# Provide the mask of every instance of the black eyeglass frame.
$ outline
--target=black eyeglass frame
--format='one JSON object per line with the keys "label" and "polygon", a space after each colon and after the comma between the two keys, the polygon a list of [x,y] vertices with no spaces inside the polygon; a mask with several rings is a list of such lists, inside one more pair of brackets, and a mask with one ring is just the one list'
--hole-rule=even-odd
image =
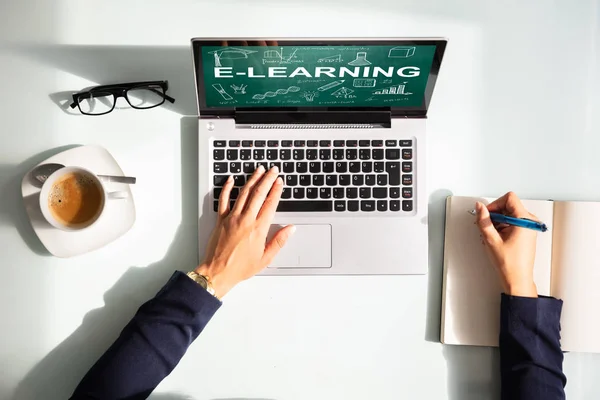
{"label": "black eyeglass frame", "polygon": [[[70,108],[78,107],[80,112],[85,115],[94,116],[98,116],[108,114],[114,110],[118,98],[122,96],[133,109],[149,109],[157,107],[164,104],[165,100],[174,103],[175,99],[167,95],[166,93],[168,89],[168,81],[146,81],[144,82],[138,82],[104,85],[96,86],[86,90],[73,94],[73,103],[70,104]],[[111,109],[105,112],[97,114],[92,114],[83,112],[79,104],[80,100],[89,99],[94,92],[107,93],[113,95],[114,101]],[[163,101],[150,107],[135,107],[129,100],[127,94],[128,91],[134,89],[139,89],[141,88],[145,88],[158,94],[163,98]],[[160,92],[151,88],[151,86],[160,86],[163,92]]]}

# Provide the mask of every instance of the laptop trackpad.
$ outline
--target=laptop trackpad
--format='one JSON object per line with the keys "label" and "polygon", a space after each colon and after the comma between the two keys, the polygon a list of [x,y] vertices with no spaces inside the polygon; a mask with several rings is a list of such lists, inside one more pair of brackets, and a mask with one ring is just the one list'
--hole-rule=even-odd
{"label": "laptop trackpad", "polygon": [[[269,268],[331,268],[331,225],[326,225],[296,225],[296,231],[288,240],[285,246],[280,251],[272,263]],[[267,240],[271,240],[274,235],[284,225],[271,225]]]}

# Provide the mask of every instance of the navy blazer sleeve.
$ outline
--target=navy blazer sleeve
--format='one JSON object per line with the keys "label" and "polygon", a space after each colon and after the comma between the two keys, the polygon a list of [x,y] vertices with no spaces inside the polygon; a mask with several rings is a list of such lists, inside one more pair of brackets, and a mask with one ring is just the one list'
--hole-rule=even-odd
{"label": "navy blazer sleeve", "polygon": [[562,301],[557,299],[548,297],[530,298],[519,297],[502,294],[501,303],[500,349],[501,363],[501,381],[502,400],[546,400],[565,399],[564,387],[566,383],[566,378],[562,371],[563,356],[560,346],[560,318],[562,307]]}
{"label": "navy blazer sleeve", "polygon": [[190,345],[198,336],[222,303],[182,272],[177,271],[155,297],[142,305],[133,318],[125,327],[118,338],[100,359],[94,365],[79,384],[71,398],[72,400],[89,399],[100,400],[111,399],[125,399],[129,400],[146,399],[155,388],[176,366]]}

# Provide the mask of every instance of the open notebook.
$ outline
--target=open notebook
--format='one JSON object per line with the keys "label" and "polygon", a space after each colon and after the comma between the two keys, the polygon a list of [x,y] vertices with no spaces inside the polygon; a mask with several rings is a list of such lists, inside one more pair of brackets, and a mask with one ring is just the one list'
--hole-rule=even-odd
{"label": "open notebook", "polygon": [[[561,320],[561,343],[563,351],[600,352],[600,318],[596,318],[600,305],[600,203],[523,200],[525,207],[550,227],[548,232],[538,234],[534,278],[540,295],[552,296],[564,300]],[[441,341],[446,344],[485,346],[498,346],[501,285],[495,271],[486,254],[477,226],[473,224],[476,218],[465,211],[473,209],[477,200],[487,204],[494,199],[452,196],[447,199],[444,258],[444,272],[442,302]]]}

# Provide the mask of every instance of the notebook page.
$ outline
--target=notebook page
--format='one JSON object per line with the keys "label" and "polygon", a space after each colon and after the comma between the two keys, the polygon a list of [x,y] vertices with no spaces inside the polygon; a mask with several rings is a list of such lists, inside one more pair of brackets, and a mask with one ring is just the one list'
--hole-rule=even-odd
{"label": "notebook page", "polygon": [[[500,311],[500,302],[502,289],[497,274],[486,253],[477,226],[473,224],[476,218],[465,211],[473,209],[477,199],[488,205],[493,199],[452,196],[447,202],[444,259],[444,288],[442,310],[442,328],[441,341],[447,344],[455,344],[485,346],[498,346]],[[538,293],[548,295],[550,290],[552,236],[550,232],[538,234],[534,278],[538,289]],[[523,200],[525,207],[552,228],[553,205],[551,201]]]}
{"label": "notebook page", "polygon": [[552,263],[552,284],[551,291],[552,295],[564,301],[561,319],[561,342],[563,350],[567,351],[588,352],[600,352],[600,321],[596,316],[600,305],[600,203],[584,202],[555,202],[554,227],[554,243]]}

